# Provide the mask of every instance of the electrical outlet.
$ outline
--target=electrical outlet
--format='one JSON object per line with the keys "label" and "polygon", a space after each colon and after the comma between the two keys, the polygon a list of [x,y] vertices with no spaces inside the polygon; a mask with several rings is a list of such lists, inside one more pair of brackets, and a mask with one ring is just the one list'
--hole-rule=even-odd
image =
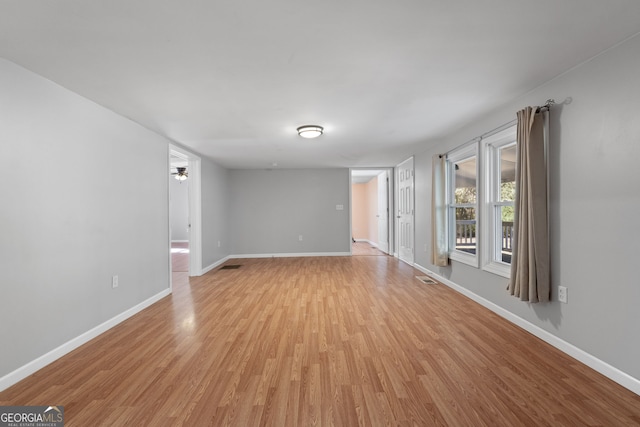
{"label": "electrical outlet", "polygon": [[118,275],[114,275],[112,278],[112,287],[113,289],[118,288],[119,284],[119,280]]}
{"label": "electrical outlet", "polygon": [[558,289],[558,300],[563,303],[567,303],[568,301],[568,291],[567,287],[561,286],[559,286]]}
{"label": "electrical outlet", "polygon": [[218,241],[217,244],[217,245],[220,249],[221,245],[221,241]]}
{"label": "electrical outlet", "polygon": [[299,241],[303,241],[303,236],[301,235],[299,235]]}

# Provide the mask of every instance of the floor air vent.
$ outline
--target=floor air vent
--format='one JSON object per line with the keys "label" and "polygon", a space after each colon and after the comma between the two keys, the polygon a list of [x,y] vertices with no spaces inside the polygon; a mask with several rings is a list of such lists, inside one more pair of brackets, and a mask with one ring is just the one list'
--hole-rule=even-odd
{"label": "floor air vent", "polygon": [[241,265],[225,265],[221,267],[220,270],[228,270],[237,269],[241,267]]}
{"label": "floor air vent", "polygon": [[426,284],[436,284],[437,282],[428,276],[415,276],[417,279]]}

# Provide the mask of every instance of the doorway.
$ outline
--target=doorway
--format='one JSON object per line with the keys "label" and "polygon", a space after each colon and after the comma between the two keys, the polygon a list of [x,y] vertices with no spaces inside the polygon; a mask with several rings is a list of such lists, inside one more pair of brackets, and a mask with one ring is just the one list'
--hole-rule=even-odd
{"label": "doorway", "polygon": [[389,207],[392,199],[391,190],[391,168],[378,168],[374,169],[351,169],[351,207],[352,255],[356,256],[369,255],[384,255],[391,254],[392,249],[391,238],[393,232],[390,220]]}
{"label": "doorway", "polygon": [[189,231],[190,226],[189,217],[189,195],[188,190],[189,184],[188,173],[189,175],[188,160],[178,157],[174,155],[170,155],[170,174],[172,179],[169,180],[170,202],[170,225],[171,247],[171,264],[173,273],[182,272],[189,273]]}
{"label": "doorway", "polygon": [[177,146],[169,145],[169,236],[170,258],[169,262],[171,277],[174,273],[188,274],[188,276],[200,276],[202,272],[201,216],[201,158]]}

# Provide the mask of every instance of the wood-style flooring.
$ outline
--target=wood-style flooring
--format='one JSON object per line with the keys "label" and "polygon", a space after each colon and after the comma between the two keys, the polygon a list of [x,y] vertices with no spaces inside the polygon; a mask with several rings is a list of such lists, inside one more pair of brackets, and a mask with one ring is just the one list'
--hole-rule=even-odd
{"label": "wood-style flooring", "polygon": [[189,242],[171,242],[171,252],[172,272],[189,272]]}
{"label": "wood-style flooring", "polygon": [[352,255],[355,256],[386,256],[386,254],[376,247],[367,242],[359,241],[352,243]]}
{"label": "wood-style flooring", "polygon": [[615,426],[640,425],[640,397],[604,377],[442,284],[426,285],[414,278],[420,272],[392,257],[355,256],[328,258],[291,258],[230,260],[227,264],[242,264],[237,270],[213,270],[204,276],[189,279],[186,273],[174,274],[174,293],[0,394],[0,405],[63,405],[67,426],[315,426]]}

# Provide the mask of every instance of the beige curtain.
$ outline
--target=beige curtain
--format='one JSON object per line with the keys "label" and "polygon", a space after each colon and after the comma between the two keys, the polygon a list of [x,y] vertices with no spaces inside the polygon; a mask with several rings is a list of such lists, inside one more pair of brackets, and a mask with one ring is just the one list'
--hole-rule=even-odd
{"label": "beige curtain", "polygon": [[446,218],[446,156],[434,155],[432,162],[432,207],[431,211],[432,227],[432,236],[431,263],[436,266],[447,266],[449,261],[448,256]]}
{"label": "beige curtain", "polygon": [[546,155],[545,138],[545,124],[547,112],[539,112],[537,107],[528,107],[517,113],[518,122],[517,129],[516,191],[514,229],[514,239],[510,279],[508,287],[509,292],[523,301],[534,303],[550,301],[549,247]]}

